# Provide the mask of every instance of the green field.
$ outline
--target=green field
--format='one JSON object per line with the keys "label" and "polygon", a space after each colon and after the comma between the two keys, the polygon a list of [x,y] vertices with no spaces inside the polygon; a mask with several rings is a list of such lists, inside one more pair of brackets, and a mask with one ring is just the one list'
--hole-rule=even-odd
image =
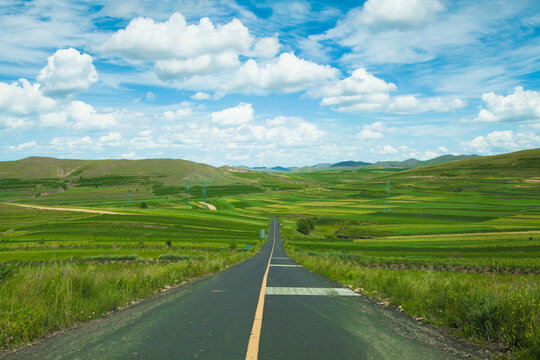
{"label": "green field", "polygon": [[[412,169],[378,168],[275,174],[218,169],[187,162],[176,163],[182,170],[165,170],[172,160],[121,162],[87,162],[47,159],[39,172],[27,170],[28,165],[15,162],[0,163],[0,214],[0,294],[7,300],[0,304],[0,326],[15,335],[13,339],[0,337],[0,346],[7,348],[35,339],[50,331],[89,318],[72,315],[79,312],[101,314],[191,277],[220,269],[255,253],[243,250],[250,243],[255,251],[260,245],[259,230],[268,226],[270,216],[279,217],[282,223],[282,236],[288,253],[303,265],[350,286],[390,306],[400,306],[407,314],[448,328],[455,334],[507,350],[523,358],[539,357],[540,336],[540,150],[536,149],[493,157],[481,157]],[[109,211],[117,214],[97,214],[24,208],[12,203]],[[216,206],[219,211],[210,211],[203,204],[201,180],[208,177],[207,202]],[[308,219],[315,225],[307,236],[296,229],[298,219]],[[62,271],[75,279],[68,285],[55,280]],[[187,178],[191,183],[190,200],[187,206],[183,184]],[[30,309],[41,309],[29,324],[23,316]],[[73,297],[70,303],[41,300],[62,297]],[[19,288],[25,288],[26,302],[17,301]],[[387,180],[391,183],[389,203],[385,200]],[[174,277],[165,274],[163,269],[174,269]],[[129,190],[132,194],[129,206],[126,197]],[[116,277],[134,278],[127,282]]]}

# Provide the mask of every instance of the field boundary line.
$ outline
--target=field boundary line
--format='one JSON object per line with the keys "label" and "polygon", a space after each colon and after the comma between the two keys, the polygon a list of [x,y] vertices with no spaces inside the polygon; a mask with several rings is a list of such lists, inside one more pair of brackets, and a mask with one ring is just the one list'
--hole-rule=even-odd
{"label": "field boundary line", "polygon": [[267,279],[269,271],[275,245],[276,233],[276,223],[274,223],[273,242],[271,251],[265,273],[263,277],[258,303],[256,310],[253,324],[248,345],[246,356],[245,360],[257,360],[259,348],[260,336],[262,325],[263,313]]}

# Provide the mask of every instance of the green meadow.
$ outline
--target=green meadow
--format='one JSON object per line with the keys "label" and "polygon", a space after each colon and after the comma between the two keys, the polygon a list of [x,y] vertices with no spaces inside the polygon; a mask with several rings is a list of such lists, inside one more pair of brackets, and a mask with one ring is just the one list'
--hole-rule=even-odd
{"label": "green meadow", "polygon": [[[0,293],[3,300],[0,306],[1,347],[5,349],[19,345],[76,322],[87,321],[130,302],[205,273],[218,270],[253,255],[260,245],[259,230],[267,227],[271,216],[281,219],[284,244],[290,256],[308,268],[354,288],[384,305],[396,307],[419,320],[443,326],[454,334],[522,359],[540,358],[540,177],[540,153],[538,149],[491,157],[481,157],[410,169],[363,167],[347,170],[271,174],[227,168],[218,169],[191,163],[168,160],[132,162],[97,161],[87,162],[50,159],[43,162],[41,171],[31,171],[14,161],[0,166]],[[21,208],[13,203],[51,207],[88,209],[115,213],[103,214]],[[203,205],[202,178],[208,178],[206,202],[216,206],[216,212]],[[298,221],[306,218],[313,226],[307,235],[298,231]],[[184,189],[185,179],[190,181],[189,199]]]}

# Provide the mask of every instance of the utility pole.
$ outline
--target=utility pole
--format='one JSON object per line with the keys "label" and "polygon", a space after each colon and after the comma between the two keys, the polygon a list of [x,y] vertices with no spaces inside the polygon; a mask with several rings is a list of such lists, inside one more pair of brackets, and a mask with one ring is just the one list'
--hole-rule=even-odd
{"label": "utility pole", "polygon": [[207,190],[206,188],[207,184],[207,180],[208,179],[204,178],[202,180],[202,194],[203,202],[206,202],[207,198]]}
{"label": "utility pole", "polygon": [[130,207],[131,200],[132,194],[131,190],[128,190],[126,194],[127,206],[128,207]]}
{"label": "utility pole", "polygon": [[390,181],[388,180],[386,184],[386,191],[385,204],[385,208],[384,212],[391,212],[391,208],[390,189]]}
{"label": "utility pole", "polygon": [[190,183],[188,179],[185,179],[185,205],[187,209],[189,207],[190,195]]}

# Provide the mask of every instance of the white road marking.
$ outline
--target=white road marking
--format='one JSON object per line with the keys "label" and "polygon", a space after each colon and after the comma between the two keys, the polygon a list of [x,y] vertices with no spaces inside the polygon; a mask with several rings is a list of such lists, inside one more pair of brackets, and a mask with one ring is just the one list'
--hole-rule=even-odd
{"label": "white road marking", "polygon": [[285,264],[270,264],[271,267],[301,267],[301,265]]}
{"label": "white road marking", "polygon": [[319,288],[297,287],[266,287],[266,295],[294,295],[317,296],[361,296],[350,289],[344,288]]}
{"label": "white road marking", "polygon": [[287,260],[290,258],[286,257],[272,257],[272,259],[282,259],[283,260],[287,259]]}

